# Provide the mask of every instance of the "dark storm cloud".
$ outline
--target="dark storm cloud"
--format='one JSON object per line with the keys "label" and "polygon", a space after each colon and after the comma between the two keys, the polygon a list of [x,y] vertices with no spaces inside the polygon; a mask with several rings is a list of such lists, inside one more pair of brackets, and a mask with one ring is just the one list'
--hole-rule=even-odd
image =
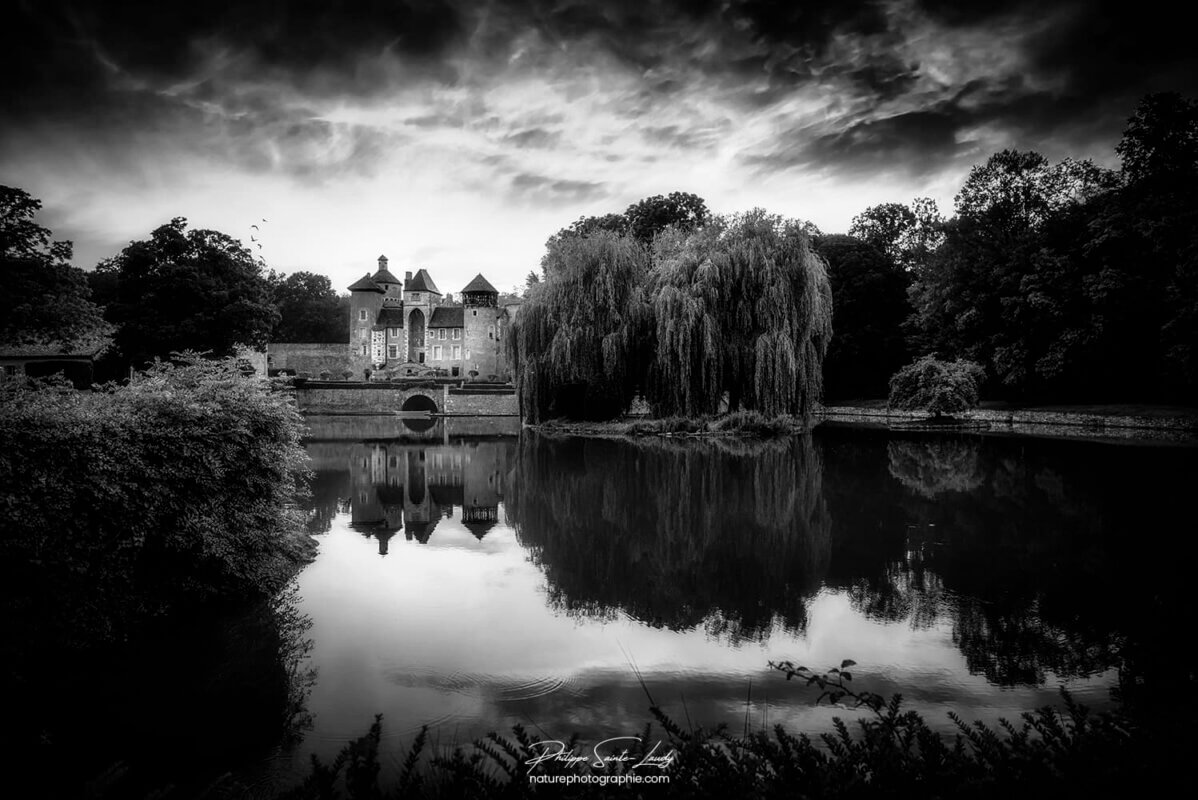
{"label": "dark storm cloud", "polygon": [[948,158],[954,158],[960,146],[954,137],[960,124],[958,115],[951,109],[912,112],[891,117],[866,121],[835,132],[804,140],[791,142],[771,152],[760,154],[748,154],[743,157],[745,163],[767,172],[798,167],[819,169],[825,165],[850,165],[853,172],[870,173],[893,170],[895,164],[902,164],[910,173],[921,174],[934,171]]}
{"label": "dark storm cloud", "polygon": [[[1179,6],[1158,2],[890,0],[793,2],[789,0],[665,1],[497,0],[491,3],[376,0],[334,3],[218,0],[188,5],[136,0],[22,0],[9,10],[0,35],[0,89],[5,113],[0,132],[34,124],[75,122],[102,136],[104,129],[162,130],[186,138],[191,127],[216,138],[218,152],[253,169],[281,169],[304,177],[321,173],[323,159],[334,172],[364,165],[399,142],[364,126],[330,124],[306,103],[341,98],[385,98],[400,88],[431,86],[480,92],[479,107],[427,108],[403,121],[412,130],[485,126],[497,147],[550,150],[563,147],[570,136],[551,124],[487,118],[485,81],[508,70],[541,72],[551,83],[571,66],[594,65],[596,92],[608,91],[604,76],[616,69],[639,81],[640,91],[614,100],[612,113],[640,126],[639,137],[652,145],[702,154],[734,130],[704,128],[703,112],[663,119],[663,106],[705,97],[732,118],[773,119],[769,133],[742,149],[740,162],[773,170],[797,167],[852,174],[881,169],[925,175],[974,153],[974,140],[1058,151],[1114,144],[1138,97],[1152,90],[1198,90],[1198,60]],[[586,196],[600,184],[558,189],[534,182],[512,188],[545,196]]]}

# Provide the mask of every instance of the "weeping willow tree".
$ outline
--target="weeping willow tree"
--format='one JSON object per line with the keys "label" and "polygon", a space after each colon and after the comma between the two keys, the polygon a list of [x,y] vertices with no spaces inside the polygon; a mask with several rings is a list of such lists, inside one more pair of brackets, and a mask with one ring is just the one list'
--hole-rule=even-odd
{"label": "weeping willow tree", "polygon": [[516,383],[523,418],[535,423],[557,415],[580,419],[610,419],[626,411],[636,391],[644,342],[637,332],[646,329],[649,310],[642,291],[649,265],[648,252],[634,240],[606,230],[586,236],[554,236],[542,263],[546,280],[533,286],[511,328],[507,343],[510,362],[515,365]]}
{"label": "weeping willow tree", "polygon": [[553,416],[608,420],[624,412],[637,392],[642,392],[657,416],[694,416],[717,413],[725,397],[731,410],[754,409],[769,415],[792,414],[808,420],[822,389],[822,365],[831,335],[831,292],[824,264],[813,252],[802,224],[756,210],[741,215],[718,218],[692,231],[669,227],[657,235],[652,251],[632,238],[602,230],[581,234],[566,231],[550,239],[544,262],[545,280],[532,287],[508,338],[509,358],[514,367],[523,417],[534,423]]}
{"label": "weeping willow tree", "polygon": [[832,305],[830,288],[824,264],[813,251],[801,224],[759,210],[718,219],[691,234],[668,232],[657,240],[655,267],[646,286],[654,325],[654,353],[649,365],[645,393],[656,415],[694,415],[716,413],[725,394],[731,411],[742,408],[758,410],[768,415],[793,414],[808,420],[822,389],[822,365],[831,336]]}

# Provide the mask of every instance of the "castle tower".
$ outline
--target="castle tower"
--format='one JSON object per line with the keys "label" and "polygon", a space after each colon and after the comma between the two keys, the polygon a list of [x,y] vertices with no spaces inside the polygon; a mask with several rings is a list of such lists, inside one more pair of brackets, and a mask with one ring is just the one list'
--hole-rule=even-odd
{"label": "castle tower", "polygon": [[403,303],[403,287],[401,283],[388,269],[388,260],[385,255],[380,255],[378,259],[378,270],[372,277],[373,281],[385,290],[384,305],[397,305]]}
{"label": "castle tower", "polygon": [[349,344],[351,367],[356,377],[360,376],[366,368],[372,365],[374,341],[373,331],[387,291],[367,274],[347,288],[351,292],[350,311],[350,340]]}
{"label": "castle tower", "polygon": [[463,309],[464,347],[469,356],[465,364],[466,375],[485,379],[491,375],[502,375],[501,350],[499,338],[498,320],[502,310],[498,308],[498,290],[484,278],[483,274],[479,274],[462,289]]}

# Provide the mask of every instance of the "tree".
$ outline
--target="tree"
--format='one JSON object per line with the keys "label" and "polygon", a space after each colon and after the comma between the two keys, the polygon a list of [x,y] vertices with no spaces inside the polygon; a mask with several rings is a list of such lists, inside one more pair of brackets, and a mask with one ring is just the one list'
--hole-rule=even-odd
{"label": "tree", "polygon": [[756,210],[730,217],[720,217],[688,234],[676,229],[658,239],[656,263],[647,288],[654,324],[654,353],[646,385],[646,397],[658,415],[695,415],[716,413],[726,393],[730,410],[745,408],[769,415],[792,414],[808,418],[822,394],[822,368],[832,331],[832,300],[827,274],[800,222]]}
{"label": "tree", "polygon": [[1181,185],[1192,184],[1198,176],[1198,103],[1174,93],[1149,94],[1142,100],[1131,118],[1116,151],[1121,156],[1123,172],[1131,183],[1151,182]]}
{"label": "tree", "polygon": [[153,231],[149,239],[132,243],[117,256],[97,269],[114,284],[114,299],[108,307],[108,318],[121,326],[116,340],[126,361],[137,366],[178,351],[193,350],[226,357],[242,346],[264,347],[279,316],[271,298],[270,286],[260,264],[240,242],[221,232],[202,229],[187,230],[186,219],[177,218]]}
{"label": "tree", "polygon": [[913,349],[938,351],[984,363],[1010,392],[1024,395],[1042,390],[1041,380],[1051,377],[1051,360],[1041,363],[1047,354],[1055,315],[1064,309],[1061,282],[1063,263],[1046,250],[1046,244],[1060,235],[1060,223],[1107,196],[1118,186],[1117,175],[1088,163],[1067,159],[1054,166],[1037,153],[1006,150],[992,156],[984,165],[974,167],[956,199],[956,217],[943,225],[945,240],[921,270],[911,290],[916,335],[912,337]]}
{"label": "tree", "polygon": [[99,352],[111,341],[112,327],[103,319],[103,310],[93,302],[85,273],[71,265],[72,247],[69,241],[52,241],[50,231],[35,222],[34,217],[42,203],[20,189],[0,185],[0,270],[5,289],[0,295],[0,342],[7,346],[46,352]]}
{"label": "tree", "polygon": [[587,236],[554,236],[549,240],[543,262],[545,280],[531,287],[505,341],[512,362],[516,367],[516,387],[523,416],[535,423],[558,415],[584,419],[609,419],[626,411],[635,392],[634,359],[629,350],[639,345],[639,339],[629,333],[635,322],[641,284],[648,269],[648,253],[633,240],[604,230]]}
{"label": "tree", "polygon": [[912,277],[878,248],[852,236],[830,235],[816,239],[816,252],[826,261],[832,297],[834,335],[824,363],[824,384],[826,397],[842,399],[885,396],[890,376],[909,359],[902,326],[912,312],[907,293]]}
{"label": "tree", "polygon": [[290,342],[341,343],[349,340],[348,311],[332,286],[329,277],[301,270],[285,277],[272,272],[268,278],[271,289],[271,298],[279,314],[279,320],[270,334],[271,341]]}
{"label": "tree", "polygon": [[871,207],[855,217],[849,229],[849,235],[868,243],[884,253],[905,270],[919,272],[926,264],[931,254],[944,241],[943,227],[944,221],[934,200],[927,198],[915,198],[910,206],[899,203],[887,203]]}
{"label": "tree", "polygon": [[644,246],[651,246],[656,236],[671,226],[686,231],[693,230],[709,221],[711,216],[703,199],[691,193],[673,192],[666,196],[658,195],[643,199],[631,205],[621,214],[610,213],[600,216],[581,217],[569,226],[558,232],[557,237],[587,237],[603,232],[612,233],[618,236],[631,236]]}
{"label": "tree", "polygon": [[927,355],[904,367],[891,378],[890,385],[889,406],[902,410],[925,410],[936,418],[974,408],[979,403],[979,385],[984,376],[984,371],[978,364],[960,359],[950,362],[938,360],[934,355]]}
{"label": "tree", "polygon": [[717,412],[725,396],[732,407],[809,417],[822,391],[822,364],[831,334],[831,297],[824,265],[812,251],[802,224],[756,210],[742,215],[716,219],[692,231],[671,225],[657,235],[652,253],[635,238],[604,231],[587,236],[557,235],[549,240],[542,283],[532,288],[508,339],[509,354],[515,367],[523,414],[533,422],[555,415],[607,420],[623,412],[640,390],[658,415],[699,415]]}
{"label": "tree", "polygon": [[691,231],[708,222],[711,216],[703,199],[691,193],[673,192],[666,196],[658,195],[647,198],[629,206],[623,215],[627,222],[627,232],[643,244],[651,244],[655,237],[667,228],[672,226],[684,231]]}

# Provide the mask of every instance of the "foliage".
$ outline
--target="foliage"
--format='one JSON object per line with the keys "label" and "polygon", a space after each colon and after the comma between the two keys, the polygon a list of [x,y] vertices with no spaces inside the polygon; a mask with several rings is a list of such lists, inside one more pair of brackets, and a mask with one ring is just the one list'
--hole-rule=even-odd
{"label": "foliage", "polygon": [[1072,359],[1068,351],[1087,346],[1092,332],[1102,327],[1092,300],[1086,297],[1091,266],[1077,261],[1084,256],[1075,222],[1107,199],[1118,186],[1117,176],[1088,163],[1066,160],[1054,165],[1038,154],[1006,150],[993,156],[983,165],[975,167],[956,198],[956,217],[944,226],[945,240],[912,285],[913,322],[918,332],[911,344],[916,350],[944,352],[984,364],[1008,392],[1035,395],[1060,375],[1060,365]]}
{"label": "foliage", "polygon": [[70,241],[51,241],[51,232],[35,222],[34,217],[41,207],[41,202],[20,189],[0,185],[0,268],[5,290],[0,295],[0,345],[45,353],[80,352],[97,353],[111,342],[112,328],[103,318],[102,309],[93,302],[85,274],[70,264],[72,249]]}
{"label": "foliage", "polygon": [[7,526],[3,547],[4,618],[29,638],[34,635],[81,645],[118,638],[146,619],[206,602],[270,596],[281,588],[310,553],[311,544],[293,507],[306,475],[306,457],[299,443],[304,424],[291,402],[259,381],[244,378],[232,360],[210,363],[188,354],[178,365],[157,363],[126,386],[81,393],[51,382],[33,387],[4,381],[0,429],[0,510]]}
{"label": "foliage", "polygon": [[[833,719],[834,730],[812,737],[792,734],[783,727],[734,735],[722,726],[715,729],[680,725],[648,696],[652,718],[629,749],[630,765],[639,763],[660,739],[657,755],[670,752],[672,759],[664,771],[670,782],[651,786],[653,797],[763,797],[1009,797],[1018,794],[1045,796],[1141,791],[1147,786],[1166,785],[1159,773],[1182,748],[1159,743],[1121,714],[1094,714],[1062,690],[1062,709],[1047,706],[1023,714],[1019,722],[1001,720],[996,728],[981,722],[968,723],[949,711],[957,733],[948,738],[933,730],[918,712],[904,710],[901,695],[886,697],[852,688],[851,659],[822,674],[786,661],[771,667],[822,692],[816,702],[827,698],[859,716],[854,730],[840,717]],[[545,791],[527,779],[530,762],[544,750],[520,723],[513,725],[510,737],[492,733],[452,752],[427,758],[428,730],[423,728],[404,753],[400,775],[394,786],[384,788],[379,779],[382,721],[378,716],[366,735],[348,744],[329,766],[314,759],[312,772],[301,787],[278,796],[289,800],[402,797],[541,797]],[[536,774],[608,776],[659,773],[656,767],[629,768],[618,762],[598,768],[587,762],[575,767],[553,761],[535,765]],[[550,786],[554,797],[592,798],[613,796],[611,785],[579,782]],[[575,736],[565,743],[565,753],[586,752]],[[242,787],[226,786],[226,798],[247,798]]]}
{"label": "foliage", "polygon": [[884,395],[889,377],[910,358],[904,340],[903,325],[911,313],[907,292],[912,278],[891,257],[867,242],[849,236],[831,235],[820,237],[816,243],[816,251],[826,261],[831,289],[835,335],[830,343],[824,365],[825,396],[838,399],[878,397]]}
{"label": "foliage", "polygon": [[893,263],[910,272],[921,272],[932,253],[943,241],[943,219],[934,200],[927,198],[916,198],[910,206],[899,203],[886,203],[870,207],[853,219],[848,232],[850,236],[870,244],[886,255]]}
{"label": "foliage", "polygon": [[788,413],[808,421],[821,392],[821,367],[831,334],[831,296],[823,263],[814,255],[801,224],[756,210],[739,216],[717,219],[689,233],[672,227],[657,237],[653,257],[633,239],[605,231],[587,236],[555,236],[549,241],[544,282],[532,288],[507,340],[524,418],[534,423],[559,415],[579,419],[610,419],[626,411],[633,397],[640,391],[657,415],[694,417],[716,413],[725,396],[732,409],[756,409],[770,417]]}
{"label": "foliage", "polygon": [[607,419],[625,412],[634,395],[635,352],[640,340],[635,332],[642,324],[640,289],[649,266],[646,251],[630,239],[604,231],[590,236],[553,237],[544,260],[545,280],[529,289],[527,298],[506,339],[510,357],[517,366],[515,382],[523,417],[534,423],[557,415],[582,419]]}
{"label": "foliage", "polygon": [[651,244],[657,236],[670,227],[685,231],[691,231],[706,224],[712,218],[704,200],[696,195],[689,193],[673,192],[666,196],[658,195],[646,198],[630,206],[624,213],[624,217],[627,221],[627,233],[644,244]]}
{"label": "foliage", "polygon": [[631,205],[621,214],[610,213],[600,216],[581,217],[567,228],[561,230],[555,237],[591,236],[603,232],[632,237],[643,245],[651,246],[656,237],[670,227],[688,232],[709,222],[711,215],[703,199],[691,193],[673,192],[666,196],[657,195],[643,199]]}
{"label": "foliage", "polygon": [[267,279],[271,290],[271,299],[279,313],[278,321],[269,335],[272,342],[288,342],[345,343],[349,337],[349,297],[338,296],[327,276],[301,270],[286,276],[271,272]]}
{"label": "foliage", "polygon": [[644,394],[656,414],[689,416],[715,413],[726,393],[730,409],[756,409],[767,415],[790,414],[807,420],[822,392],[822,364],[831,336],[831,293],[823,263],[811,250],[809,239],[799,223],[757,210],[738,216],[720,218],[688,235],[677,232],[658,239],[655,269],[649,277],[647,291],[654,326],[653,357],[648,368]]}
{"label": "foliage", "polygon": [[979,401],[978,387],[985,374],[980,366],[972,362],[961,360],[950,362],[940,361],[933,354],[921,358],[904,367],[892,377],[890,384],[889,406],[901,410],[924,410],[935,416],[948,415],[975,407]]}
{"label": "foliage", "polygon": [[1129,121],[1122,138],[1116,149],[1122,160],[1123,173],[1132,184],[1145,182],[1190,185],[1198,178],[1198,103],[1174,93],[1158,93],[1145,96]]}
{"label": "foliage", "polygon": [[118,256],[98,266],[95,287],[106,289],[107,319],[120,326],[116,339],[125,360],[134,366],[142,366],[179,350],[211,351],[217,358],[233,354],[239,346],[264,347],[278,318],[262,266],[239,241],[217,231],[200,229],[187,230],[186,219],[177,218],[153,231],[149,239],[130,243]]}

